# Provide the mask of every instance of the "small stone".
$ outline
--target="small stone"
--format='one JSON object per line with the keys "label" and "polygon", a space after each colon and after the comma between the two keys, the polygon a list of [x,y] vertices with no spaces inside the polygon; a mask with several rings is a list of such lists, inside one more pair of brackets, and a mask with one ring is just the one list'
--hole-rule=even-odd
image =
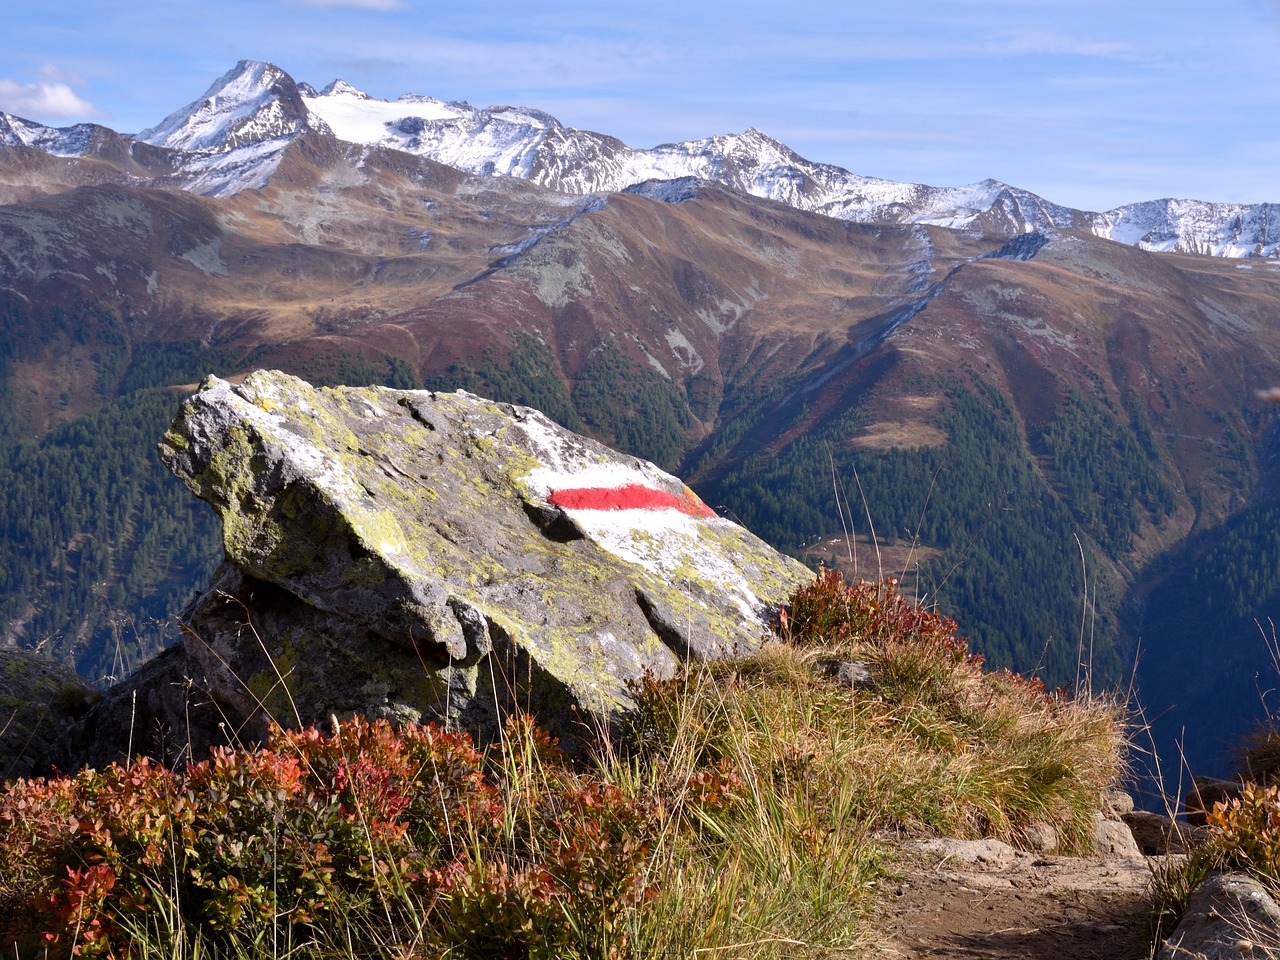
{"label": "small stone", "polygon": [[860,661],[825,658],[815,661],[815,668],[820,674],[829,678],[838,685],[854,689],[867,689],[873,686],[874,680],[869,666],[866,662]]}
{"label": "small stone", "polygon": [[1239,796],[1244,785],[1239,781],[1199,776],[1193,778],[1192,786],[1184,799],[1184,806],[1187,822],[1198,827],[1207,824],[1207,815],[1217,802],[1227,802]]}
{"label": "small stone", "polygon": [[1098,814],[1094,822],[1093,832],[1094,850],[1098,855],[1111,859],[1141,859],[1144,855],[1127,823],[1120,821],[1107,819]]}
{"label": "small stone", "polygon": [[1107,789],[1102,796],[1102,811],[1110,819],[1116,820],[1120,819],[1126,814],[1135,810],[1135,804],[1133,798],[1128,792],[1118,789]]}
{"label": "small stone", "polygon": [[1175,820],[1167,816],[1145,811],[1136,810],[1122,816],[1122,820],[1129,828],[1140,850],[1147,856],[1162,856],[1170,854],[1186,854],[1190,846],[1204,841],[1205,827],[1194,827],[1187,823]]}
{"label": "small stone", "polygon": [[1041,822],[1032,822],[1024,831],[1024,842],[1026,850],[1042,853],[1050,853],[1057,849],[1059,842],[1059,838],[1056,831],[1051,825]]}

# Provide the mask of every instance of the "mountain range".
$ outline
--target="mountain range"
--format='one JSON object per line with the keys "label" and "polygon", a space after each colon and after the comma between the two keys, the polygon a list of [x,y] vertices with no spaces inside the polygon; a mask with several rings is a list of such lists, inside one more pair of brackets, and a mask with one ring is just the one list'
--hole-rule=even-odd
{"label": "mountain range", "polygon": [[409,93],[394,101],[377,100],[339,79],[318,92],[269,63],[243,60],[212,84],[203,96],[120,144],[110,132],[90,124],[57,129],[0,113],[0,146],[31,146],[58,156],[83,158],[146,144],[168,152],[137,159],[162,183],[208,196],[226,196],[262,186],[277,168],[289,143],[308,133],[331,135],[347,142],[392,149],[431,159],[471,174],[518,177],[567,194],[615,193],[648,182],[696,178],[839,219],[867,223],[915,223],[1013,234],[1048,229],[1076,229],[1152,251],[1174,251],[1230,257],[1276,257],[1280,248],[1280,212],[1272,203],[1232,204],[1180,199],[1147,200],[1102,212],[1077,211],[992,179],[960,187],[940,188],[860,176],[833,165],[810,162],[758,130],[636,150],[607,135],[568,128],[543,111],[505,106],[477,107]]}
{"label": "mountain range", "polygon": [[1276,413],[1257,391],[1280,384],[1280,265],[1268,207],[1157,200],[1099,213],[1073,211],[995,181],[950,190],[876,180],[804,160],[758,131],[636,151],[609,137],[565,128],[543,112],[405,97],[380,102],[337,80],[320,92],[267,63],[242,62],[189,105],[132,137],[89,124],[59,130],[0,115],[0,485],[0,635],[6,644],[46,650],[93,678],[115,675],[172,638],[171,619],[218,557],[213,520],[154,463],[153,448],[178,396],[211,371],[229,377],[276,366],[312,380],[468,391],[539,407],[559,422],[679,472],[707,502],[793,554],[862,576],[896,575],[952,616],[993,663],[1041,674],[1052,686],[1125,686],[1132,668],[1165,757],[1184,751],[1198,772],[1222,769],[1223,739],[1264,718],[1269,659],[1257,627],[1280,600],[1280,511],[1276,507]]}

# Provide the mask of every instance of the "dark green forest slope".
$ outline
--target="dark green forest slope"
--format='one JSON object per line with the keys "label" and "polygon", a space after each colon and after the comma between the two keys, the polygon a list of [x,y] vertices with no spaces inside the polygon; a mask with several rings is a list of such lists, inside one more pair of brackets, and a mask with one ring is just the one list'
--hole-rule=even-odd
{"label": "dark green forest slope", "polygon": [[[82,676],[98,681],[121,676],[177,636],[173,616],[207,578],[220,557],[215,516],[162,467],[155,454],[155,443],[175,413],[181,394],[155,385],[195,380],[195,372],[219,365],[209,350],[192,343],[159,344],[131,355],[122,336],[115,350],[103,349],[95,355],[96,390],[105,405],[34,439],[21,440],[13,416],[12,364],[23,352],[48,347],[90,319],[57,310],[36,327],[45,337],[0,337],[0,553],[0,625],[11,640],[75,665]],[[23,319],[11,309],[3,318],[11,329]]]}
{"label": "dark green forest slope", "polygon": [[[1190,758],[1217,758],[1213,766],[1197,765],[1194,772],[1227,775],[1232,753],[1240,744],[1242,734],[1257,726],[1266,715],[1280,715],[1280,623],[1272,613],[1280,608],[1280,504],[1271,501],[1250,508],[1177,557],[1138,610],[1135,630],[1142,635],[1141,700],[1169,706],[1149,716],[1157,743],[1179,743]],[[1245,691],[1244,695],[1224,695],[1224,691]]]}
{"label": "dark green forest slope", "polygon": [[[858,426],[857,410],[799,439],[777,455],[757,454],[705,491],[711,502],[729,504],[746,525],[774,543],[793,551],[848,522],[863,530],[867,513],[880,539],[917,539],[943,551],[941,560],[928,564],[921,584],[931,601],[958,617],[978,649],[995,665],[1036,672],[1053,686],[1074,683],[1080,661],[1082,550],[1090,567],[1097,566],[1097,550],[1125,551],[1144,516],[1152,520],[1172,510],[1172,495],[1132,434],[1101,405],[1074,394],[1066,410],[1045,429],[1040,440],[1052,463],[1058,483],[1046,484],[1022,441],[1012,409],[1000,394],[988,387],[950,383],[938,386],[951,405],[942,422],[948,437],[947,445],[871,453],[850,451],[844,441]],[[1125,672],[1120,651],[1105,639],[1115,637],[1114,597],[1106,597],[1087,626],[1097,639],[1091,669],[1096,682],[1114,686]],[[838,505],[852,496],[842,521]]]}

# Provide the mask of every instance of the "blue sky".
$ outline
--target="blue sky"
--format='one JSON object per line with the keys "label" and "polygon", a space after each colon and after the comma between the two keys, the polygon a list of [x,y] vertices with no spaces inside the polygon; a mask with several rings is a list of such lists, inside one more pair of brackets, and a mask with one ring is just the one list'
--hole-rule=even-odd
{"label": "blue sky", "polygon": [[373,95],[391,100],[407,91],[482,105],[504,103],[543,108],[571,126],[605,132],[640,147],[757,127],[808,157],[868,175],[947,186],[993,177],[1071,206],[1100,211],[1125,202],[1174,196],[1219,201],[1280,201],[1280,0],[812,0],[802,3],[706,0],[651,0],[647,3],[420,0],[87,0],[67,3],[6,0],[0,47],[0,110],[54,125],[90,120],[133,133],[200,95],[240,58],[266,59],[318,87],[339,76]]}

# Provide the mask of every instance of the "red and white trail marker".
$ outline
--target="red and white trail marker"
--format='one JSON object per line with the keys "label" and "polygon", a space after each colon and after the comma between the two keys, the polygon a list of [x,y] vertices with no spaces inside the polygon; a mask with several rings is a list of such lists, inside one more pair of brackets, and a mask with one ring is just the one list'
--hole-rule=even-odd
{"label": "red and white trail marker", "polygon": [[635,510],[655,511],[664,510],[674,510],[693,517],[715,517],[715,513],[687,488],[678,494],[639,483],[630,483],[617,487],[568,487],[552,490],[548,498],[549,502],[567,511],[592,510],[618,511]]}
{"label": "red and white trail marker", "polygon": [[748,617],[758,618],[760,602],[748,584],[734,556],[724,549],[723,538],[712,536],[712,528],[734,527],[732,522],[719,517],[680,480],[648,462],[633,458],[607,460],[583,444],[571,445],[538,420],[531,418],[521,423],[542,464],[523,477],[528,494],[560,508],[586,538],[617,557],[641,567],[665,583],[680,583],[692,575],[704,584],[714,584]]}

